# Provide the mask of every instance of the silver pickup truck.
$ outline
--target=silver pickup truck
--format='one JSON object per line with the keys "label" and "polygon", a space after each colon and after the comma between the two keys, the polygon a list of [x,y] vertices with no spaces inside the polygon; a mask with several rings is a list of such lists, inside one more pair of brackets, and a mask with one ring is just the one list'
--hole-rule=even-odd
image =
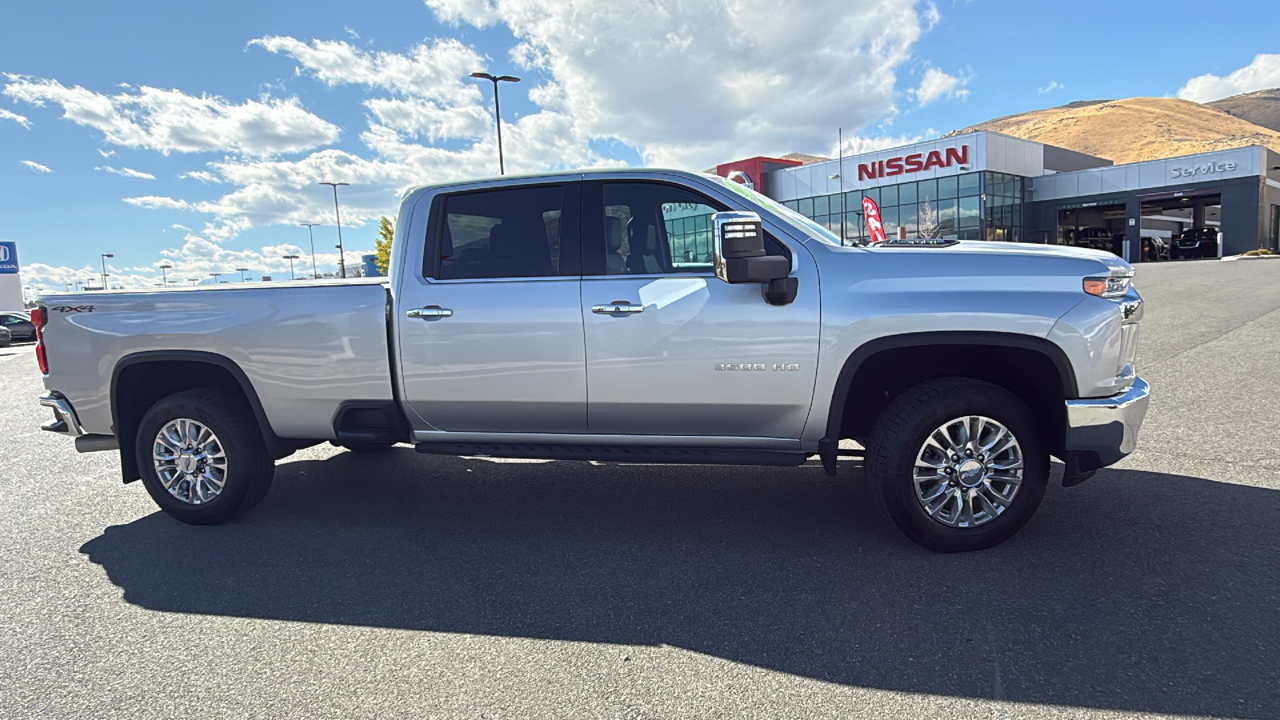
{"label": "silver pickup truck", "polygon": [[323,440],[363,453],[411,442],[420,453],[646,463],[800,465],[815,455],[830,475],[855,440],[865,448],[864,475],[875,505],[913,541],[937,551],[989,548],[1014,534],[1035,513],[1050,477],[1050,455],[1063,461],[1065,485],[1074,485],[1133,451],[1150,390],[1133,368],[1143,303],[1131,286],[1133,268],[1110,253],[1076,248],[971,241],[924,246],[847,246],[817,224],[738,184],[708,175],[662,170],[617,170],[509,178],[420,188],[407,195],[399,211],[389,278],[378,281],[307,282],[47,296],[34,314],[41,331],[37,353],[54,418],[44,429],[74,437],[79,451],[119,449],[124,481],[141,480],[160,508],[185,523],[217,524],[253,507],[270,488],[274,461]]}

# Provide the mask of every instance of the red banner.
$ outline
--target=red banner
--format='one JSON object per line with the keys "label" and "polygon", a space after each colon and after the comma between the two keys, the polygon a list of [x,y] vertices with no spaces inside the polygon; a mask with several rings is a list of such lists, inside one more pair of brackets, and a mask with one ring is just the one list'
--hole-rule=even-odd
{"label": "red banner", "polygon": [[870,198],[864,197],[862,201],[868,235],[870,243],[884,242],[886,238],[884,232],[882,223],[877,204]]}

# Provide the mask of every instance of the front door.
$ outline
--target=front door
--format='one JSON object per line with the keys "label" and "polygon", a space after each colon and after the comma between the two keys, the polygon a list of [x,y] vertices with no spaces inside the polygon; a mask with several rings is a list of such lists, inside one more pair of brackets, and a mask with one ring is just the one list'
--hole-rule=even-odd
{"label": "front door", "polygon": [[[799,439],[811,404],[815,380],[819,329],[819,294],[811,258],[792,257],[802,283],[795,303],[773,307],[763,300],[761,284],[726,284],[712,274],[713,229],[710,215],[726,208],[716,201],[678,186],[657,182],[618,182],[591,185],[582,202],[594,205],[584,216],[583,235],[585,271],[581,290],[586,339],[589,429],[604,434]],[[807,253],[773,242],[773,252]]]}
{"label": "front door", "polygon": [[398,301],[398,331],[404,394],[415,431],[446,431],[480,433],[570,433],[586,431],[585,352],[581,312],[578,236],[579,184],[573,183],[520,186],[449,194],[435,198],[428,235],[428,258],[421,271],[407,269]]}

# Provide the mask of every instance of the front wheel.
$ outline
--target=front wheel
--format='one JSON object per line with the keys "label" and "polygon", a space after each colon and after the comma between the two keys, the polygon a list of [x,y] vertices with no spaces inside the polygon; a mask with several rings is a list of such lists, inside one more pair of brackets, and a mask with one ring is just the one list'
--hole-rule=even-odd
{"label": "front wheel", "polygon": [[246,404],[210,390],[193,390],[174,394],[160,400],[147,411],[139,425],[135,447],[138,464],[144,485],[153,499],[168,514],[184,523],[205,525],[221,523],[255,506],[265,495],[271,484],[274,468],[253,414]]}
{"label": "front wheel", "polygon": [[892,401],[875,424],[865,470],[876,505],[912,542],[941,553],[991,548],[1012,536],[1031,518],[1043,498],[1049,474],[1049,457],[1042,435],[1029,409],[1021,400],[1004,389],[982,382],[960,378],[943,378],[912,387]]}

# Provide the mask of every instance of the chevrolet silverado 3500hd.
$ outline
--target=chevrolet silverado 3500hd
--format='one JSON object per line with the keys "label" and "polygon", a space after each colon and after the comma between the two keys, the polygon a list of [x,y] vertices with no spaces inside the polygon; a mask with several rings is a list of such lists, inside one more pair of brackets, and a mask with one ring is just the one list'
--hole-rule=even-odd
{"label": "chevrolet silverado 3500hd", "polygon": [[410,442],[422,453],[655,463],[799,465],[815,454],[834,476],[841,439],[856,439],[866,447],[864,473],[874,504],[914,542],[940,552],[995,546],[1024,526],[1042,500],[1054,455],[1064,463],[1064,484],[1073,485],[1133,451],[1150,390],[1133,368],[1143,303],[1131,285],[1132,267],[1110,253],[1080,248],[983,242],[848,247],[821,226],[736,183],[709,175],[661,170],[609,170],[521,177],[424,187],[407,194],[399,211],[389,278],[54,295],[42,298],[34,315],[41,332],[37,352],[54,419],[44,429],[73,436],[79,451],[119,449],[124,481],[140,479],[161,509],[185,523],[216,524],[254,507],[269,489],[275,461],[304,446],[327,440],[362,453]]}

